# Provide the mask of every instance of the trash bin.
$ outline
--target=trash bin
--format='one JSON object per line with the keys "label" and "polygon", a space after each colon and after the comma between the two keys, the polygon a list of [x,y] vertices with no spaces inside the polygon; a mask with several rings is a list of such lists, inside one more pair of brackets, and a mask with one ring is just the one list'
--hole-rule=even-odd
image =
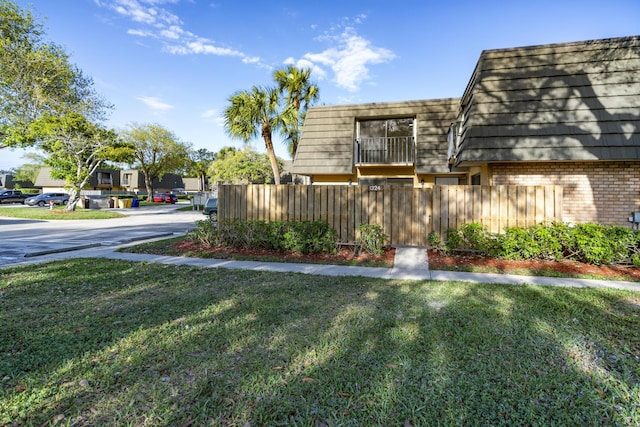
{"label": "trash bin", "polygon": [[90,199],[86,197],[84,199],[84,207],[85,209],[89,209],[90,207]]}
{"label": "trash bin", "polygon": [[139,206],[139,200],[137,198],[133,198],[132,200],[132,204],[131,207],[134,208],[138,208]]}
{"label": "trash bin", "polygon": [[110,198],[109,201],[109,208],[114,208],[115,206],[115,200],[114,198]]}

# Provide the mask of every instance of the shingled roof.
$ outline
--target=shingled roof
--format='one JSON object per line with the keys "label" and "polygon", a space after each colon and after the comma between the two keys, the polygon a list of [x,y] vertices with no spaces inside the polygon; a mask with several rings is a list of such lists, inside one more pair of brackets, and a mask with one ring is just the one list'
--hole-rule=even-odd
{"label": "shingled roof", "polygon": [[417,152],[416,173],[440,173],[447,172],[447,131],[451,122],[455,119],[460,99],[448,99],[421,100],[397,102],[311,107],[307,113],[301,138],[291,172],[298,174],[353,174],[354,163],[353,158],[356,120],[386,117],[415,117],[418,124],[416,139]]}
{"label": "shingled roof", "polygon": [[640,159],[640,36],[483,51],[462,99],[459,119],[462,123],[461,140],[455,157],[456,164],[461,166],[498,161],[516,161],[613,160]]}

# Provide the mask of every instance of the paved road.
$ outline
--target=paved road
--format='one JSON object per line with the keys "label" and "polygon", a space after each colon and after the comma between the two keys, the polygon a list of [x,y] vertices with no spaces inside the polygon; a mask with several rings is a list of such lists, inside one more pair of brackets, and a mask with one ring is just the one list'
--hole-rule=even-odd
{"label": "paved road", "polygon": [[[0,217],[0,267],[22,262],[26,259],[57,251],[73,250],[81,247],[104,246],[113,246],[136,240],[140,240],[162,235],[183,233],[195,227],[195,222],[204,218],[199,211],[176,211],[178,205],[168,205],[117,210],[128,217],[102,220],[87,220],[71,221],[65,220],[47,221],[6,218]],[[24,209],[42,209],[26,207]]]}

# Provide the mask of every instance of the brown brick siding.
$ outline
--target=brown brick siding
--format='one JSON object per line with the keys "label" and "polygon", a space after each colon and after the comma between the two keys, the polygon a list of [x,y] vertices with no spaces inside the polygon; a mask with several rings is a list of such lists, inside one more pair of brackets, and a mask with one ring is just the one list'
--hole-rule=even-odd
{"label": "brown brick siding", "polygon": [[563,185],[563,220],[571,222],[594,222],[606,224],[614,224],[630,227],[628,219],[632,211],[640,211],[640,162],[630,161],[618,162],[574,162],[493,164],[491,169],[493,185]]}

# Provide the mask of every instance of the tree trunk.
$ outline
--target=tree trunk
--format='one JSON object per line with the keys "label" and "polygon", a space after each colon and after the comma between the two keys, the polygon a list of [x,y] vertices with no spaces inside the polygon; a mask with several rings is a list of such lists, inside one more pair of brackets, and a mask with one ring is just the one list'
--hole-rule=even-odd
{"label": "tree trunk", "polygon": [[272,140],[271,128],[267,125],[262,125],[262,135],[264,139],[267,152],[271,165],[274,176],[274,183],[279,186],[280,183],[280,177],[279,170],[275,154],[273,147]]}
{"label": "tree trunk", "polygon": [[153,189],[152,180],[148,175],[144,174],[145,180],[145,185],[147,193],[147,202],[153,202]]}
{"label": "tree trunk", "polygon": [[75,187],[71,187],[69,190],[69,200],[66,207],[66,211],[75,211],[77,203],[80,201],[79,192]]}

